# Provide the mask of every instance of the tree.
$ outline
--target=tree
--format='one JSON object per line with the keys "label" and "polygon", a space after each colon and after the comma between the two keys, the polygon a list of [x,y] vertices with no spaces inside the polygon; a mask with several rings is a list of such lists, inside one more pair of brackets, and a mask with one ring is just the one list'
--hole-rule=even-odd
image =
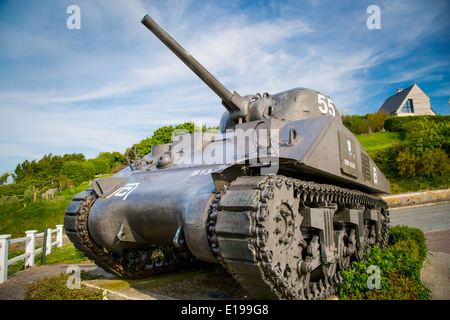
{"label": "tree", "polygon": [[138,153],[144,155],[151,153],[151,147],[156,144],[164,144],[171,143],[174,135],[186,134],[186,133],[214,131],[219,129],[216,127],[207,127],[205,125],[201,128],[195,126],[194,122],[188,122],[174,126],[172,125],[162,127],[154,131],[153,135],[149,138],[147,138],[134,145],[136,148]]}
{"label": "tree", "polygon": [[60,174],[72,180],[77,186],[83,182],[91,180],[95,177],[95,167],[93,163],[88,161],[84,162],[74,161],[70,161],[65,163],[64,164]]}
{"label": "tree", "polygon": [[5,173],[1,175],[0,178],[0,186],[6,184],[7,181],[9,176],[10,176],[10,173]]}
{"label": "tree", "polygon": [[379,110],[378,112],[374,113],[368,114],[367,120],[369,129],[372,133],[384,130],[384,123],[386,119],[390,117],[389,113],[384,110]]}
{"label": "tree", "polygon": [[368,121],[367,122],[368,115],[363,116],[357,115],[343,115],[342,118],[343,123],[352,133],[357,134],[362,134],[367,133],[369,132]]}

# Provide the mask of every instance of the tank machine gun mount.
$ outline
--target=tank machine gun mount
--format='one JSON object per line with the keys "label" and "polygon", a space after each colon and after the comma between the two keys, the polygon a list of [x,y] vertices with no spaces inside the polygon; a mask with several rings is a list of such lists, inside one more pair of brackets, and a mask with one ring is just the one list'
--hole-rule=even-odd
{"label": "tank machine gun mount", "polygon": [[[95,180],[91,188],[75,196],[67,208],[64,223],[67,235],[77,248],[107,271],[126,278],[140,278],[163,272],[175,271],[193,265],[198,260],[222,264],[252,297],[264,299],[322,299],[334,292],[336,283],[340,281],[340,271],[348,268],[352,260],[361,260],[367,245],[386,246],[389,234],[389,214],[387,205],[377,194],[389,192],[389,183],[353,134],[344,126],[332,100],[321,93],[311,89],[297,88],[274,94],[240,95],[227,89],[157,24],[147,15],[140,21],[151,31],[217,94],[226,110],[221,119],[219,133],[194,133],[179,136],[170,144],[152,146],[151,154],[143,156],[134,151],[134,157],[127,155],[129,166],[111,177]],[[163,252],[164,259],[158,258],[154,252]]]}

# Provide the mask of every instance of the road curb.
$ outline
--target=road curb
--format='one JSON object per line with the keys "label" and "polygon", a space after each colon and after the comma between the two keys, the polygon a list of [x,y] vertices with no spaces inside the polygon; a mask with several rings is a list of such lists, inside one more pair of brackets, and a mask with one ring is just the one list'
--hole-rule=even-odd
{"label": "road curb", "polygon": [[445,190],[440,190],[426,191],[411,193],[398,194],[386,196],[381,196],[388,204],[390,208],[404,207],[422,205],[440,202],[446,202],[450,201],[450,189],[443,189]]}

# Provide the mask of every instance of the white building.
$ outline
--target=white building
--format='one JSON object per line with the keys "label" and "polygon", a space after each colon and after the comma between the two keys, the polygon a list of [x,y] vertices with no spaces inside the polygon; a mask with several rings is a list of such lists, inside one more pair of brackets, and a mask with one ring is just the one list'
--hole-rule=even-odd
{"label": "white building", "polygon": [[413,85],[405,89],[397,89],[397,93],[390,97],[386,99],[380,109],[388,112],[392,116],[431,115],[437,115],[431,108],[430,102],[430,98],[421,90],[417,84],[413,84]]}

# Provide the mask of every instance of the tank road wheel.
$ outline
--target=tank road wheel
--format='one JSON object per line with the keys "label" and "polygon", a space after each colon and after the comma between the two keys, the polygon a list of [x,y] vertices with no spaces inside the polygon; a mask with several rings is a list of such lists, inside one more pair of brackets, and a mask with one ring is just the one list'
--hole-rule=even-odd
{"label": "tank road wheel", "polygon": [[356,246],[355,241],[356,243],[355,233],[353,229],[349,237],[344,230],[340,230],[335,232],[335,241],[337,249],[338,263],[339,270],[346,270],[350,267],[351,257],[356,251]]}
{"label": "tank road wheel", "polygon": [[72,199],[65,212],[64,225],[68,237],[73,242],[75,247],[84,253],[88,258],[92,260],[100,267],[110,273],[123,278],[135,279],[148,277],[160,273],[177,271],[186,269],[196,265],[197,259],[192,256],[189,252],[174,248],[148,248],[126,249],[120,250],[101,247],[91,237],[88,230],[87,223],[91,207],[98,198],[93,189],[88,189],[80,193]]}

